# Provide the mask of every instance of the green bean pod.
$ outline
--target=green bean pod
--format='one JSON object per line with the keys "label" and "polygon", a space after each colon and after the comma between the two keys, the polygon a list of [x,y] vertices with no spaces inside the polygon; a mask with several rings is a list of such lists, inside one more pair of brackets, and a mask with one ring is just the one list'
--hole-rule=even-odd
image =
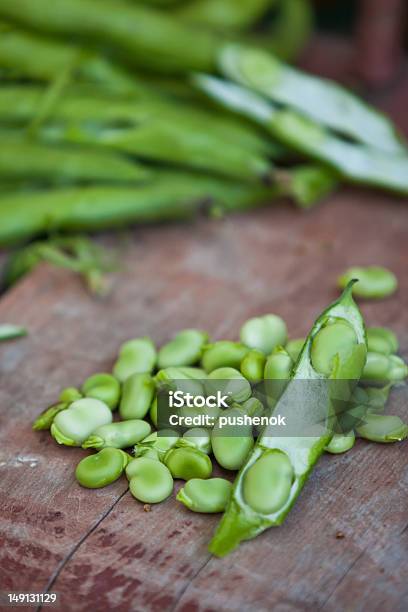
{"label": "green bean pod", "polygon": [[[257,49],[252,49],[238,44],[222,47],[219,59],[219,65],[223,74],[241,84],[254,90],[278,104],[283,105],[334,131],[389,154],[402,155],[406,154],[406,149],[393,124],[387,117],[336,83],[312,75],[306,74],[297,69],[286,65],[271,54]],[[299,90],[308,91],[312,94],[301,96],[297,95]],[[319,104],[314,103],[319,99]]]}
{"label": "green bean pod", "polygon": [[56,415],[51,426],[51,434],[58,443],[69,446],[81,446],[94,430],[103,425],[106,425],[112,422],[112,412],[106,404],[99,400],[91,398],[84,398],[75,401],[66,409]]}
{"label": "green bean pod", "polygon": [[357,427],[356,431],[359,436],[368,440],[381,443],[390,443],[405,440],[408,436],[408,425],[402,421],[400,417],[391,415],[381,415],[368,413],[364,418],[362,424]]}
{"label": "green bean pod", "polygon": [[130,462],[126,469],[126,473],[129,480],[129,486],[131,494],[138,500],[144,503],[158,503],[164,501],[173,492],[173,478],[168,468],[161,462],[151,458],[145,456],[134,459]]}
{"label": "green bean pod", "polygon": [[170,367],[191,366],[198,362],[201,357],[203,347],[208,341],[208,334],[204,332],[194,329],[187,329],[180,332],[169,342],[159,349],[157,363],[159,370]]}
{"label": "green bean pod", "polygon": [[[234,484],[231,498],[226,511],[210,544],[210,551],[219,556],[229,553],[244,539],[251,539],[269,527],[282,523],[303,487],[315,464],[333,437],[333,391],[337,392],[337,382],[348,382],[347,386],[341,388],[341,401],[348,400],[362,373],[367,350],[364,324],[360,313],[352,298],[352,284],[350,284],[341,297],[319,316],[309,334],[284,392],[277,402],[274,413],[290,420],[294,404],[296,408],[296,426],[302,425],[302,434],[296,428],[295,435],[277,436],[273,424],[265,427],[241,469]],[[345,332],[349,341],[348,347],[342,342],[341,333],[325,331],[329,325],[338,326],[343,330],[343,323],[349,325],[353,333]],[[323,346],[324,337],[332,344]],[[312,351],[315,363],[320,370],[315,369],[312,360]],[[331,373],[326,375],[319,370]]]}
{"label": "green bean pod", "polygon": [[201,360],[202,366],[208,374],[212,371],[221,367],[229,367],[239,369],[241,363],[249,349],[243,344],[226,340],[222,340],[208,345],[204,348],[203,355]]}
{"label": "green bean pod", "polygon": [[194,478],[187,481],[183,487],[177,493],[176,499],[182,503],[188,508],[194,512],[205,513],[214,513],[223,512],[227,505],[232,489],[232,484],[227,480],[220,478],[200,479]]}
{"label": "green bean pod", "polygon": [[273,314],[269,314],[253,318],[245,322],[240,331],[240,338],[242,343],[250,348],[257,349],[268,355],[279,345],[284,345],[287,340],[287,328],[285,323],[281,317]]}
{"label": "green bean pod", "polygon": [[109,447],[122,449],[131,447],[147,437],[151,431],[150,425],[145,421],[138,419],[134,419],[121,422],[115,422],[97,428],[82,444],[82,448],[95,448],[97,449]]}
{"label": "green bean pod", "polygon": [[172,448],[168,450],[163,459],[164,464],[166,465],[175,479],[189,480],[193,478],[198,478],[205,479],[210,477],[212,472],[212,463],[208,455],[190,446],[184,446]]}
{"label": "green bean pod", "polygon": [[75,473],[76,479],[83,487],[90,488],[101,488],[106,486],[117,480],[123,472],[127,464],[129,459],[127,454],[119,449],[111,448],[105,448],[99,452],[83,459],[78,464]]}
{"label": "green bean pod", "polygon": [[148,412],[154,398],[156,388],[154,380],[150,374],[146,373],[135,373],[126,378],[122,390],[122,397],[120,402],[119,411],[120,417],[125,420],[134,419],[143,419]]}
{"label": "green bean pod", "polygon": [[405,195],[408,193],[408,155],[404,152],[391,153],[363,144],[352,142],[339,138],[326,128],[294,110],[275,106],[253,91],[226,81],[205,75],[194,76],[194,81],[198,88],[206,92],[211,98],[215,99],[226,107],[254,120],[265,128],[280,142],[301,154],[328,166],[352,183],[372,185]]}
{"label": "green bean pod", "polygon": [[101,400],[108,405],[111,410],[114,410],[118,405],[121,392],[120,384],[116,378],[110,374],[104,373],[98,373],[88,377],[82,386],[82,392],[85,397],[89,397]]}
{"label": "green bean pod", "polygon": [[143,337],[127,341],[120,347],[119,356],[113,367],[113,374],[120,382],[124,382],[131,374],[147,373],[151,372],[155,366],[157,357],[155,347],[151,339],[147,337]]}
{"label": "green bean pod", "polygon": [[3,146],[0,150],[0,177],[5,178],[44,180],[54,183],[80,183],[86,182],[121,183],[144,182],[149,180],[152,176],[148,169],[137,163],[129,160],[114,153],[91,147],[59,147],[35,142],[2,138]]}

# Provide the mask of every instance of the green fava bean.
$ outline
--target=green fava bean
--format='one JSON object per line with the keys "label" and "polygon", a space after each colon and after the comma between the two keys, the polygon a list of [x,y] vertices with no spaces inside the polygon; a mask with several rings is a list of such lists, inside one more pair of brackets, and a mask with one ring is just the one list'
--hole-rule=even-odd
{"label": "green fava bean", "polygon": [[303,338],[296,338],[298,339],[293,339],[288,341],[285,347],[285,348],[287,352],[290,356],[294,363],[296,362],[305,343],[305,339]]}
{"label": "green fava bean", "polygon": [[287,340],[287,328],[283,319],[276,315],[272,314],[268,314],[263,316],[250,319],[244,323],[240,331],[240,338],[242,343],[248,347],[260,350],[266,355],[272,352],[276,346],[285,344]]}
{"label": "green fava bean", "polygon": [[395,334],[390,329],[379,327],[372,327],[367,329],[367,346],[369,351],[381,353],[387,355],[394,353],[396,353],[399,347],[398,340]]}
{"label": "green fava bean", "polygon": [[367,353],[366,363],[362,375],[362,380],[369,381],[376,381],[378,382],[388,380],[388,375],[390,364],[390,357],[383,354],[369,351]]}
{"label": "green fava bean", "polygon": [[239,369],[241,363],[248,351],[248,347],[241,343],[224,340],[225,341],[219,341],[204,347],[201,363],[205,371],[209,373],[216,369],[223,367],[229,367]]}
{"label": "green fava bean", "polygon": [[152,403],[149,411],[149,415],[150,419],[156,429],[158,426],[158,402],[157,397],[155,397]]}
{"label": "green fava bean", "polygon": [[[234,425],[233,417],[239,417],[245,414],[241,409],[235,407],[224,411],[213,428],[211,435],[211,443],[214,456],[220,466],[229,470],[237,470],[241,468],[254,445],[254,439],[252,433],[252,427],[249,425]],[[229,418],[229,422],[224,422],[220,420],[225,417]]]}
{"label": "green fava bean", "polygon": [[352,326],[345,321],[338,320],[328,324],[319,331],[313,339],[311,347],[311,359],[312,365],[316,372],[329,376],[332,372],[335,365],[335,358],[338,354],[341,362],[347,359],[357,343],[357,338]]}
{"label": "green fava bean", "polygon": [[105,448],[99,452],[83,459],[78,464],[75,473],[76,479],[83,487],[90,488],[99,488],[107,486],[119,478],[123,472],[128,462],[128,455],[119,449],[111,448]]}
{"label": "green fava bean", "polygon": [[106,425],[112,422],[112,412],[106,404],[99,400],[92,398],[82,398],[72,403],[69,408],[57,414],[51,426],[51,434],[58,443],[70,446],[81,446],[94,430],[103,425]]}
{"label": "green fava bean", "polygon": [[334,434],[329,444],[325,448],[326,452],[333,454],[339,454],[344,453],[350,450],[354,446],[355,442],[355,435],[353,430],[349,432],[344,434]]}
{"label": "green fava bean", "polygon": [[98,373],[89,377],[84,383],[82,387],[82,392],[84,396],[101,400],[108,405],[111,410],[114,410],[117,406],[119,402],[121,390],[119,381],[112,375],[105,373]]}
{"label": "green fava bean", "polygon": [[177,493],[176,499],[182,503],[188,508],[194,512],[205,513],[216,513],[224,511],[230,498],[232,488],[232,484],[227,480],[220,478],[203,479],[193,478],[188,481]]}
{"label": "green fava bean", "polygon": [[212,464],[210,458],[204,453],[190,446],[184,446],[177,448],[173,448],[168,451],[164,457],[163,461],[170,471],[173,477],[177,479],[189,480],[193,478],[197,478],[206,479],[210,477],[212,472]]}
{"label": "green fava bean", "polygon": [[206,454],[210,454],[211,450],[211,435],[209,431],[204,428],[197,427],[187,430],[183,435],[183,439],[191,444],[196,448],[202,452]]}
{"label": "green fava bean", "polygon": [[395,355],[389,355],[389,361],[388,380],[395,382],[400,382],[404,380],[408,375],[408,367],[406,363],[399,356]]}
{"label": "green fava bean", "polygon": [[135,459],[130,462],[126,468],[126,472],[129,479],[129,486],[131,494],[138,500],[144,503],[158,503],[163,501],[173,492],[173,478],[168,468],[159,461],[143,456]]}
{"label": "green fava bean", "polygon": [[243,496],[247,504],[255,511],[265,515],[271,514],[283,507],[289,497],[294,477],[294,471],[291,463],[288,457],[285,453],[278,451],[271,451],[265,453],[251,465],[245,473],[243,481]]}
{"label": "green fava bean", "polygon": [[262,380],[263,376],[266,359],[265,354],[257,349],[254,349],[249,351],[242,361],[240,366],[240,370],[242,374],[248,381],[253,382],[258,382]]}
{"label": "green fava bean", "polygon": [[113,374],[120,382],[124,382],[130,375],[137,373],[150,373],[156,365],[157,356],[155,347],[150,338],[145,337],[128,341],[123,344],[120,349],[118,358],[113,368]]}
{"label": "green fava bean", "polygon": [[187,329],[178,333],[175,338],[161,348],[158,353],[158,368],[161,369],[173,366],[189,366],[194,364],[200,360],[203,348],[208,341],[208,334],[199,330],[191,329]]}
{"label": "green fava bean", "polygon": [[357,432],[359,436],[368,440],[381,443],[391,443],[397,441],[401,441],[408,437],[408,425],[401,420],[400,417],[391,415],[381,415],[368,413],[364,418],[362,424],[357,427]]}
{"label": "green fava bean", "polygon": [[[186,367],[171,367],[160,370],[155,376],[155,380],[159,388],[175,391],[181,391],[184,393],[190,393],[195,396],[203,394],[203,387],[200,381],[202,378],[206,378],[206,374],[199,368],[195,369]],[[204,376],[200,376],[202,372]]]}
{"label": "green fava bean", "polygon": [[265,388],[268,404],[272,406],[282,394],[290,377],[293,366],[293,361],[287,350],[279,346],[271,354],[267,359],[264,370]]}
{"label": "green fava bean", "polygon": [[162,460],[167,451],[175,446],[181,436],[175,431],[170,429],[166,430],[164,429],[159,432],[156,431],[152,433],[138,444],[135,447],[134,451],[136,455],[142,454],[147,449],[154,449],[158,454],[160,460]]}
{"label": "green fava bean", "polygon": [[86,439],[82,445],[83,448],[103,448],[110,447],[122,449],[127,448],[134,445],[148,436],[151,431],[151,427],[146,421],[136,419],[120,422],[116,422],[105,425],[98,428]]}
{"label": "green fava bean", "polygon": [[68,387],[64,389],[60,392],[59,398],[59,402],[64,402],[69,404],[83,397],[82,393],[76,388],[74,387]]}
{"label": "green fava bean", "polygon": [[209,374],[206,389],[208,394],[215,394],[219,391],[224,395],[228,396],[228,403],[235,402],[241,403],[245,401],[251,396],[252,392],[250,383],[244,377],[239,370],[229,367],[222,367],[214,370]]}
{"label": "green fava bean", "polygon": [[32,425],[32,429],[36,431],[45,430],[49,430],[57,414],[69,407],[69,404],[64,402],[59,402],[59,403],[52,405],[42,412],[35,420]]}
{"label": "green fava bean", "polygon": [[391,383],[385,386],[380,388],[376,387],[366,387],[365,389],[367,396],[367,400],[366,404],[369,412],[382,412],[384,409],[388,399],[390,393],[391,387]]}
{"label": "green fava bean", "polygon": [[353,279],[357,279],[360,281],[353,286],[353,295],[365,298],[383,298],[391,295],[396,291],[398,284],[397,279],[393,273],[384,267],[374,266],[366,267],[353,267],[347,270],[344,274],[339,277],[338,281],[340,288],[344,289],[349,282]]}
{"label": "green fava bean", "polygon": [[122,393],[122,397],[120,402],[119,411],[120,417],[125,420],[134,419],[143,419],[148,412],[153,401],[156,388],[154,380],[148,373],[136,373],[129,376],[123,384]]}

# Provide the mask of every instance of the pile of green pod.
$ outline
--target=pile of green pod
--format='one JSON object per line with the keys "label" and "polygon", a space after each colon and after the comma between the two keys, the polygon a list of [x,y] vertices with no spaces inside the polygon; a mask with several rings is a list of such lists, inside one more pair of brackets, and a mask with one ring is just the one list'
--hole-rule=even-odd
{"label": "pile of green pod", "polygon": [[[177,492],[177,499],[193,512],[214,513],[228,509],[220,534],[211,546],[214,554],[225,554],[241,539],[251,537],[267,526],[281,522],[304,483],[306,476],[298,471],[297,451],[291,438],[284,450],[278,439],[261,431],[257,443],[255,430],[250,424],[234,432],[230,425],[220,427],[220,414],[254,416],[281,406],[281,399],[289,394],[292,380],[306,378],[341,382],[350,378],[355,384],[348,390],[348,409],[336,417],[335,427],[321,434],[305,465],[307,474],[324,451],[335,454],[350,450],[355,442],[356,435],[367,440],[386,443],[401,440],[408,436],[408,427],[399,417],[383,414],[392,386],[406,379],[408,367],[397,354],[398,342],[394,333],[387,328],[373,327],[365,330],[360,313],[351,296],[350,283],[342,297],[321,315],[307,338],[290,340],[284,320],[273,313],[248,319],[241,327],[238,340],[210,341],[207,333],[197,329],[182,330],[158,350],[149,337],[134,338],[122,344],[111,373],[97,373],[87,378],[80,388],[68,387],[61,392],[58,401],[41,414],[32,425],[35,430],[49,430],[57,444],[80,447],[93,452],[79,462],[75,474],[79,483],[86,488],[105,487],[124,474],[128,477],[130,493],[143,504],[160,503],[172,494],[175,479],[186,482]],[[229,391],[228,409],[182,406],[184,414],[197,414],[204,409],[212,414],[213,424],[208,427],[193,427],[183,433],[158,428],[158,395],[162,389],[183,389],[197,395],[216,392],[220,383]],[[255,516],[246,533],[231,537],[231,511]],[[240,471],[234,490],[228,479],[213,475],[215,462],[223,470]],[[259,401],[258,388],[263,388],[265,401]]]}

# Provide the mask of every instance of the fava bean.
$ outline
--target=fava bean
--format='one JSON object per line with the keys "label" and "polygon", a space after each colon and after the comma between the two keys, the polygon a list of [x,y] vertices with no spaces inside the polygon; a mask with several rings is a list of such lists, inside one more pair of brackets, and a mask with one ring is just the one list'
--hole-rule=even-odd
{"label": "fava bean", "polygon": [[59,396],[59,402],[64,402],[69,404],[83,397],[83,395],[77,388],[73,387],[67,387],[62,390]]}
{"label": "fava bean", "polygon": [[164,457],[163,461],[170,471],[173,477],[177,479],[189,480],[193,478],[200,478],[205,479],[210,477],[212,472],[212,464],[210,458],[204,453],[190,446],[181,446],[183,447],[173,448],[168,451]]}
{"label": "fava bean", "polygon": [[140,373],[150,373],[155,366],[157,357],[155,347],[151,339],[146,337],[126,341],[120,349],[118,358],[113,367],[113,374],[120,382],[124,382],[131,374]]}
{"label": "fava bean", "polygon": [[128,465],[126,469],[126,473],[129,480],[129,486],[131,494],[138,500],[144,503],[158,503],[163,501],[173,492],[173,478],[168,468],[159,461],[143,456],[132,460]]}
{"label": "fava bean", "polygon": [[83,459],[78,464],[75,473],[76,479],[83,487],[90,488],[99,488],[107,486],[119,478],[123,472],[128,462],[128,454],[116,448],[105,448],[99,452]]}
{"label": "fava bean", "polygon": [[398,340],[395,334],[390,329],[379,327],[372,327],[367,329],[367,343],[368,351],[378,352],[387,355],[397,352],[399,347]]}
{"label": "fava bean", "polygon": [[222,367],[214,370],[209,374],[206,386],[207,393],[216,395],[219,390],[223,395],[227,395],[229,403],[234,402],[242,403],[250,397],[252,392],[250,383],[246,380],[239,370],[229,367]]}
{"label": "fava bean", "polygon": [[254,383],[259,382],[263,379],[264,368],[265,366],[266,358],[265,354],[261,351],[257,349],[251,349],[246,355],[242,361],[240,366],[240,370],[243,376],[249,381]]}
{"label": "fava bean", "polygon": [[33,423],[32,429],[36,431],[45,430],[49,430],[50,429],[56,415],[69,407],[69,404],[65,402],[58,402],[58,403],[51,405],[38,416]]}
{"label": "fava bean", "polygon": [[352,326],[344,320],[338,320],[330,322],[320,330],[313,338],[311,348],[311,362],[314,369],[318,372],[329,377],[334,367],[334,358],[339,355],[340,361],[344,361],[351,354],[352,350],[357,343],[357,338]]}
{"label": "fava bean", "polygon": [[353,430],[349,432],[344,434],[334,434],[329,444],[325,448],[326,452],[333,454],[340,454],[348,451],[354,446],[355,442],[355,435]]}
{"label": "fava bean", "polygon": [[[156,374],[155,379],[159,389],[165,389],[175,391],[181,391],[184,393],[190,393],[195,396],[203,394],[203,386],[200,381],[201,377],[200,375],[202,370],[198,368],[191,376],[193,368],[170,367],[161,370]],[[206,374],[204,372],[204,378],[206,378]]]}
{"label": "fava bean", "polygon": [[188,430],[183,434],[183,439],[196,447],[197,449],[206,454],[210,454],[211,450],[211,435],[209,431],[204,428],[196,427]]}
{"label": "fava bean", "polygon": [[354,267],[350,268],[339,277],[338,282],[340,287],[343,288],[353,279],[358,279],[359,282],[354,285],[353,290],[353,294],[359,297],[368,298],[382,298],[391,295],[396,291],[398,283],[394,274],[386,268],[377,266],[369,266],[365,267]]}
{"label": "fava bean", "polygon": [[72,403],[69,408],[58,413],[55,417],[51,427],[51,434],[58,443],[70,446],[81,446],[94,430],[101,426],[112,422],[112,413],[108,406],[102,401],[92,398],[82,398]]}
{"label": "fava bean", "polygon": [[153,401],[150,408],[149,415],[151,421],[156,429],[157,429],[158,425],[158,404],[157,395],[153,400]]}
{"label": "fava bean", "polygon": [[207,373],[209,373],[216,369],[223,367],[229,367],[239,369],[241,363],[248,351],[248,347],[241,343],[223,340],[208,345],[204,347],[201,362],[204,369]]}
{"label": "fava bean", "polygon": [[220,466],[230,470],[237,470],[241,468],[254,445],[251,425],[233,425],[232,417],[241,417],[245,414],[239,407],[234,407],[224,411],[220,417],[227,417],[231,420],[225,424],[221,423],[220,418],[216,423],[211,434],[211,443],[214,456]]}
{"label": "fava bean", "polygon": [[188,508],[194,512],[205,513],[216,513],[224,511],[230,497],[232,486],[229,481],[221,478],[214,478],[206,479],[192,478],[178,492],[176,499],[182,503]]}
{"label": "fava bean", "polygon": [[392,382],[400,382],[404,380],[408,375],[408,367],[406,363],[405,363],[403,359],[396,355],[389,355],[389,361],[388,380]]}
{"label": "fava bean", "polygon": [[187,329],[180,332],[168,343],[161,348],[158,353],[158,368],[162,369],[173,366],[188,366],[193,365],[200,360],[203,347],[208,341],[208,335],[204,332],[194,329]]}
{"label": "fava bean", "polygon": [[383,443],[389,443],[397,441],[401,441],[408,437],[408,425],[403,422],[398,416],[372,414],[368,413],[364,418],[362,423],[356,430],[359,436],[371,441]]}
{"label": "fava bean", "polygon": [[161,461],[162,460],[167,451],[175,446],[180,437],[180,435],[175,431],[170,429],[164,430],[157,431],[152,433],[135,446],[134,450],[137,455],[141,454],[146,448],[155,450],[158,454]]}
{"label": "fava bean", "polygon": [[119,409],[119,413],[122,419],[126,420],[133,419],[143,419],[149,411],[156,389],[154,379],[147,373],[136,373],[130,375],[123,384],[122,393]]}
{"label": "fava bean", "polygon": [[146,421],[136,419],[119,422],[115,422],[98,428],[86,439],[82,445],[83,448],[97,448],[95,449],[110,447],[122,449],[131,447],[148,436],[151,431],[151,427]]}
{"label": "fava bean", "polygon": [[284,390],[290,377],[293,365],[293,361],[287,350],[280,346],[277,346],[266,361],[264,370],[265,388],[268,404],[273,406]]}
{"label": "fava bean", "polygon": [[84,383],[82,387],[82,392],[84,396],[99,399],[109,406],[112,411],[118,406],[121,391],[120,384],[116,378],[113,375],[105,373],[98,373],[89,377]]}
{"label": "fava bean", "polygon": [[303,338],[296,338],[298,339],[293,339],[288,341],[285,347],[285,348],[287,352],[290,356],[294,363],[295,362],[296,362],[305,343],[305,339]]}
{"label": "fava bean", "polygon": [[287,340],[287,329],[284,320],[278,316],[273,314],[268,314],[263,316],[250,319],[244,323],[240,331],[240,338],[242,343],[248,347],[257,349],[261,351],[266,355],[272,352],[276,346],[285,344]]}
{"label": "fava bean", "polygon": [[243,485],[243,495],[247,504],[257,512],[267,515],[275,512],[283,506],[289,497],[294,476],[294,472],[293,467],[288,457],[285,453],[273,450],[266,453],[252,464],[244,474]]}

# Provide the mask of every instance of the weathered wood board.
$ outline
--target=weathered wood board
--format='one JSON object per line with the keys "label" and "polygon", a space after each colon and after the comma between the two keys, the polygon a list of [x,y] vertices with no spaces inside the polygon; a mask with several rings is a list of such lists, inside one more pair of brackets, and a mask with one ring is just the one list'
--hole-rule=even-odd
{"label": "weathered wood board", "polygon": [[[408,443],[381,446],[360,441],[349,455],[323,457],[283,527],[270,530],[221,561],[210,556],[206,547],[219,517],[192,514],[172,498],[147,512],[128,494],[125,478],[102,490],[84,490],[74,480],[74,467],[86,451],[58,447],[45,432],[33,433],[29,424],[40,410],[55,399],[62,386],[79,384],[89,373],[110,369],[120,342],[128,338],[147,334],[160,344],[181,328],[194,325],[208,330],[213,337],[236,337],[240,324],[249,316],[272,311],[286,318],[292,338],[306,333],[318,313],[337,296],[336,276],[351,264],[384,264],[396,272],[401,283],[397,295],[384,301],[361,303],[367,323],[390,325],[400,337],[402,353],[408,358],[408,203],[384,195],[350,189],[342,191],[321,207],[304,214],[284,204],[227,219],[134,230],[124,251],[125,269],[115,276],[112,295],[103,301],[93,300],[72,274],[43,266],[4,296],[0,302],[0,320],[24,324],[30,329],[29,337],[0,346],[0,592],[28,592],[49,590],[58,594],[57,610],[155,610],[200,611],[265,610],[396,611],[408,610]],[[391,411],[408,416],[406,390],[394,392]]]}

